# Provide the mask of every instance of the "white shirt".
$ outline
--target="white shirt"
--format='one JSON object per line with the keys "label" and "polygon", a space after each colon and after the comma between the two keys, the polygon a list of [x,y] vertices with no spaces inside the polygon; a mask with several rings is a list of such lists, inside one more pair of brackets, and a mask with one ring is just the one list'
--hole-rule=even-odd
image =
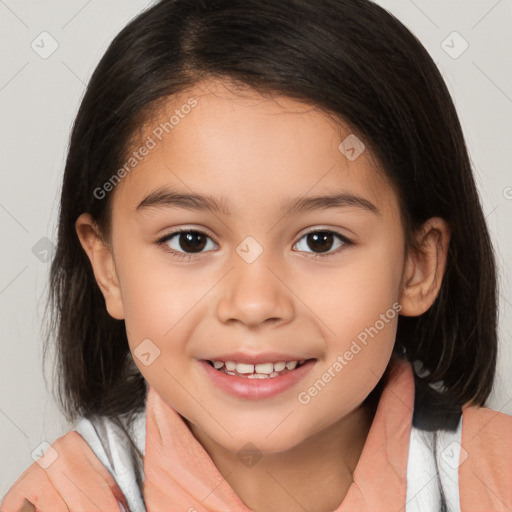
{"label": "white shirt", "polygon": [[[458,464],[461,444],[462,414],[457,428],[454,432],[446,431],[426,432],[412,426],[411,431],[407,472],[406,512],[431,512],[440,510],[440,496],[435,459],[449,512],[460,512],[460,505],[458,479]],[[96,416],[90,420],[83,417],[73,428],[84,438],[98,458],[112,475],[126,498],[130,512],[146,512],[144,501],[137,483],[137,471],[144,482],[144,467],[133,453],[125,433],[112,421],[106,417]],[[130,432],[135,443],[141,453],[145,456],[146,420],[145,410],[137,415]],[[437,457],[434,457],[434,442],[437,433]],[[119,503],[121,510],[125,508]]]}

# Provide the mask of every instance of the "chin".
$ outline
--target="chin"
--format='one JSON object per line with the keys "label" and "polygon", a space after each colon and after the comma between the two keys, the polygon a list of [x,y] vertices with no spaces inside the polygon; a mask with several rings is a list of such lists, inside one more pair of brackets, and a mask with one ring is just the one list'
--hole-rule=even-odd
{"label": "chin", "polygon": [[258,455],[269,455],[287,451],[292,449],[302,442],[297,436],[283,431],[279,433],[275,432],[271,434],[267,437],[268,433],[259,431],[247,431],[240,435],[233,434],[234,437],[216,441],[220,444],[229,452],[237,454],[238,459],[245,454],[243,453],[254,451]]}

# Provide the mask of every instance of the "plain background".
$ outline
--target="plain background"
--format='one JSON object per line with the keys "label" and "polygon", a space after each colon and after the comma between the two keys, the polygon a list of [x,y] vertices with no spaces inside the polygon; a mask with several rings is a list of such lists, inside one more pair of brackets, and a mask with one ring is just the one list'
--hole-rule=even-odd
{"label": "plain background", "polygon": [[[4,496],[10,486],[33,461],[31,453],[43,441],[50,443],[73,427],[63,419],[52,395],[51,368],[42,369],[42,343],[41,328],[52,243],[55,239],[59,192],[71,127],[89,77],[112,39],[137,13],[152,3],[147,0],[52,0],[0,0],[0,60],[1,153],[0,222],[1,241],[0,287],[1,343],[0,368],[0,498]],[[512,30],[512,0],[377,0],[380,4],[398,17],[423,43],[439,67],[453,96],[464,130],[485,212],[495,246],[500,275],[500,347],[498,373],[494,391],[486,405],[512,415],[512,295],[511,291],[512,231],[509,226],[512,213]],[[53,54],[44,58],[39,54],[50,51],[52,44],[59,44]]]}

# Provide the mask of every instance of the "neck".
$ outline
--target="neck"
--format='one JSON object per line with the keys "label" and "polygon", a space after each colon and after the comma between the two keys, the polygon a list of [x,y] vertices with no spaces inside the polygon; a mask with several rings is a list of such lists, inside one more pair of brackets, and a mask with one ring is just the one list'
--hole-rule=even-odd
{"label": "neck", "polygon": [[238,460],[237,454],[226,450],[195,426],[186,421],[191,431],[208,453],[221,474],[246,506],[255,512],[275,512],[286,510],[291,512],[307,510],[313,512],[329,512],[339,507],[353,481],[353,474],[364,446],[375,412],[376,404],[373,400],[365,403],[327,428],[311,436],[299,444],[284,452],[266,454],[253,466],[247,467]]}

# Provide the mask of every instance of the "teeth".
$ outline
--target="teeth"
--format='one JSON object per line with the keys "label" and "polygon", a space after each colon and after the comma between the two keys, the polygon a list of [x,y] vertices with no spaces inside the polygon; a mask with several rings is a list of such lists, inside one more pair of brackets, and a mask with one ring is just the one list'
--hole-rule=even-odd
{"label": "teeth", "polygon": [[236,365],[236,369],[238,373],[244,374],[253,373],[254,371],[254,365],[252,364],[238,363]]}
{"label": "teeth", "polygon": [[270,378],[270,375],[254,373],[248,375],[247,378],[254,379],[266,379]]}
{"label": "teeth", "polygon": [[270,375],[274,370],[274,364],[270,363],[263,363],[257,364],[255,365],[255,369],[256,373],[261,374],[265,374]]}
{"label": "teeth", "polygon": [[248,378],[253,379],[265,379],[277,377],[280,374],[276,372],[273,372],[269,374],[260,374],[256,373],[250,374],[246,377]]}
{"label": "teeth", "polygon": [[271,362],[254,364],[240,363],[232,361],[213,361],[213,365],[218,371],[225,365],[225,372],[231,375],[235,375],[235,371],[239,374],[248,374],[248,378],[267,378],[267,376],[271,378],[278,376],[280,371],[281,372],[286,369],[291,370],[295,369],[297,365],[305,362],[305,360],[299,361],[290,361],[288,362],[282,361],[274,363]]}

